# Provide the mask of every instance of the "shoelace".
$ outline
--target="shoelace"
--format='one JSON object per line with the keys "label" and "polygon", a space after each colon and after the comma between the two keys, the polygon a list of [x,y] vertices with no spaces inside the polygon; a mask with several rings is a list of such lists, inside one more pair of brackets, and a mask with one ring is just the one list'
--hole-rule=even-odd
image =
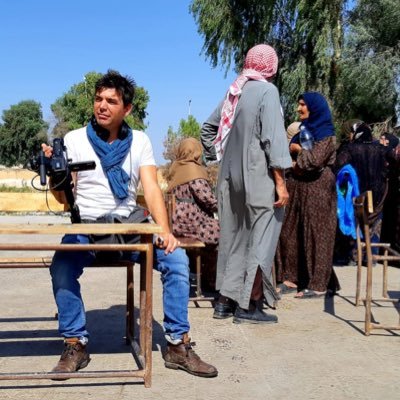
{"label": "shoelace", "polygon": [[188,358],[190,354],[192,357],[199,358],[199,357],[195,352],[193,349],[194,346],[196,346],[196,342],[187,342],[189,343],[185,343],[184,346],[186,350],[186,355]]}
{"label": "shoelace", "polygon": [[75,350],[76,351],[78,350],[74,347],[77,345],[73,344],[68,344],[63,351],[61,358],[64,359],[68,357],[69,356],[73,356]]}

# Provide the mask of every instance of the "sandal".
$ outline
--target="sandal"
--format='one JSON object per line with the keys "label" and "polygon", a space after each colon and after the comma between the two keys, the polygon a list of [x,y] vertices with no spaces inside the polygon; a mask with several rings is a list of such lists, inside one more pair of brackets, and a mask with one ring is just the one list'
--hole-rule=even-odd
{"label": "sandal", "polygon": [[281,283],[277,285],[277,293],[280,294],[285,294],[295,292],[297,292],[297,287],[293,287],[289,286],[284,283]]}
{"label": "sandal", "polygon": [[[305,299],[318,298],[325,297],[327,293],[326,291],[321,293],[318,293],[311,289],[305,289],[301,291],[300,291],[297,296],[294,297],[297,299]],[[302,295],[299,294],[303,293],[302,294]]]}

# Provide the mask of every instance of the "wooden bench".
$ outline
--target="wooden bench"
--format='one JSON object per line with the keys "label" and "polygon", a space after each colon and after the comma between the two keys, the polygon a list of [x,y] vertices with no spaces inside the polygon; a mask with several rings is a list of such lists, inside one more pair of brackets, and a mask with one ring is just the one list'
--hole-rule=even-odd
{"label": "wooden bench", "polygon": [[[371,243],[370,226],[370,217],[373,212],[372,192],[369,191],[353,199],[357,228],[357,265],[356,296],[355,305],[358,306],[363,301],[365,305],[365,335],[368,336],[373,329],[400,330],[400,318],[398,324],[380,324],[372,322],[372,302],[388,302],[399,303],[400,298],[389,298],[387,290],[388,280],[388,261],[400,260],[400,254],[393,250],[388,243]],[[373,262],[383,260],[383,277],[382,298],[372,298]],[[361,300],[361,283],[363,262],[364,254],[366,257],[367,277],[366,286],[366,297]],[[384,255],[372,254],[372,248],[378,248],[383,249]]]}
{"label": "wooden bench", "polygon": [[[127,267],[127,280],[126,291],[127,295],[126,332],[127,343],[131,345],[133,353],[138,369],[132,370],[61,373],[46,372],[42,373],[31,372],[23,373],[0,373],[0,380],[48,379],[124,377],[138,378],[143,379],[145,387],[151,387],[152,361],[152,284],[153,262],[153,235],[161,232],[161,227],[155,224],[34,224],[30,225],[8,224],[0,224],[0,235],[51,235],[104,233],[105,234],[141,234],[141,243],[133,244],[50,244],[45,240],[41,243],[17,243],[0,243],[0,250],[15,251],[36,251],[40,250],[85,251],[90,250],[113,251],[117,250],[128,251],[137,251],[142,253],[140,268],[140,335],[138,344],[134,335],[134,277],[133,270],[134,264],[130,261],[120,261],[116,263],[96,264],[96,266],[117,267]],[[52,260],[47,257],[1,257],[0,262],[0,268],[48,268]]]}

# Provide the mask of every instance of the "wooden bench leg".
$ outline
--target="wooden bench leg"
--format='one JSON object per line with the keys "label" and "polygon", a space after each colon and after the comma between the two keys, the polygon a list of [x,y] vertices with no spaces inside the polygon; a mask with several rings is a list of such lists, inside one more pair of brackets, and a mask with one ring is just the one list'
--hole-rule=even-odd
{"label": "wooden bench leg", "polygon": [[197,297],[201,297],[202,296],[201,279],[201,258],[200,251],[196,251],[196,258],[195,256],[196,264],[196,295]]}
{"label": "wooden bench leg", "polygon": [[[387,284],[388,276],[387,278],[388,264],[388,260],[386,259],[384,259],[383,264],[383,291],[382,295],[384,298],[388,298],[387,288]],[[388,256],[388,250],[389,249],[385,248],[384,254],[384,258]]]}
{"label": "wooden bench leg", "polygon": [[[153,324],[152,301],[153,273],[153,246],[149,246],[145,254],[145,261],[142,257],[141,266],[140,297],[140,344],[141,352],[144,357],[145,364],[144,367],[144,384],[146,388],[151,387],[152,381],[152,322]],[[144,239],[144,241],[151,244],[151,239]]]}
{"label": "wooden bench leg", "polygon": [[[367,268],[366,294],[365,305],[365,336],[369,336],[372,328],[371,324],[372,314],[371,305],[372,307],[372,280],[373,276],[372,263],[372,254],[371,247],[366,246]],[[365,231],[365,243],[370,243],[369,231],[367,228]]]}
{"label": "wooden bench leg", "polygon": [[361,302],[360,300],[361,294],[361,289],[362,269],[362,248],[360,236],[360,229],[358,226],[357,231],[358,229],[357,236],[357,266],[356,287],[356,291],[355,306],[359,306]]}
{"label": "wooden bench leg", "polygon": [[134,263],[127,263],[127,294],[126,317],[126,344],[130,344],[134,337]]}

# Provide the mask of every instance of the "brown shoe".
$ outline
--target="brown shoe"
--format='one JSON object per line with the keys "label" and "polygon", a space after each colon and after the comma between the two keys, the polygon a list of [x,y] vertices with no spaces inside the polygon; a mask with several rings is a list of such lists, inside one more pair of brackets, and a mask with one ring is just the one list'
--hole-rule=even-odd
{"label": "brown shoe", "polygon": [[[53,368],[52,372],[59,373],[66,373],[75,372],[86,367],[89,363],[91,359],[89,355],[86,350],[86,346],[81,343],[77,338],[69,338],[64,340],[64,349],[62,353],[59,361],[57,365]],[[60,379],[52,379],[55,380],[65,380],[66,378]]]}
{"label": "brown shoe", "polygon": [[166,353],[164,354],[165,366],[172,369],[181,369],[193,375],[201,377],[216,377],[218,373],[217,369],[213,366],[201,360],[192,348],[195,344],[190,342],[190,338],[185,333],[182,343],[177,345],[168,344]]}

